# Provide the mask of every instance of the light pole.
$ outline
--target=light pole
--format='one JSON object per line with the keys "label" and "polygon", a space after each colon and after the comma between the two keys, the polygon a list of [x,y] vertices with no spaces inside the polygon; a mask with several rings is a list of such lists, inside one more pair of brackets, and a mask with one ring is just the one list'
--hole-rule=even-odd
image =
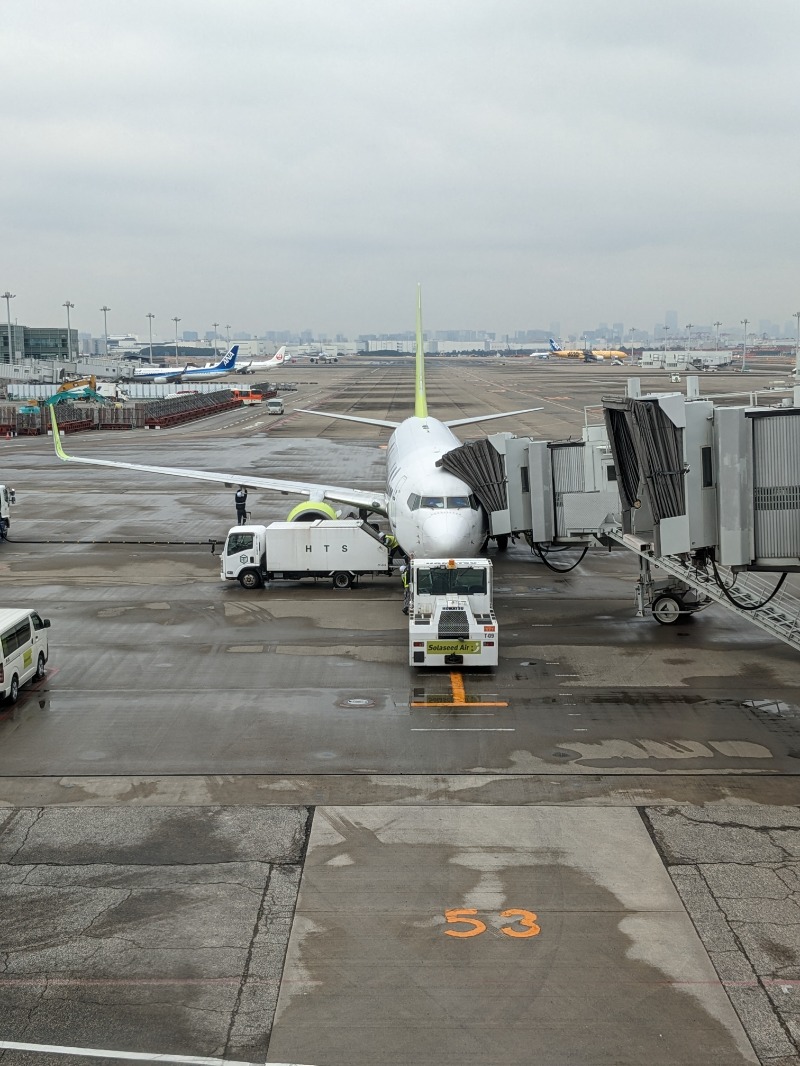
{"label": "light pole", "polygon": [[686,350],[689,351],[691,350],[691,331],[693,327],[692,323],[686,325],[687,335],[687,346]]}
{"label": "light pole", "polygon": [[796,379],[796,384],[800,385],[800,311],[793,313],[793,315],[797,320],[797,330],[796,353],[796,363],[795,372],[797,380]]}
{"label": "light pole", "polygon": [[11,330],[10,307],[10,300],[15,298],[15,294],[11,294],[8,290],[1,296],[6,300],[7,306],[8,337],[9,353],[9,365],[13,364],[13,343]]}
{"label": "light pole", "polygon": [[216,359],[218,358],[217,347],[217,328],[220,324],[217,322],[212,323],[214,330],[214,358]]}
{"label": "light pole", "polygon": [[105,353],[106,359],[108,356],[108,343],[107,320],[107,314],[109,310],[111,310],[108,306],[104,305],[100,309],[104,315],[104,343]]}
{"label": "light pole", "polygon": [[153,313],[147,313],[146,317],[148,317],[149,321],[149,359],[151,366],[153,363],[152,340],[152,321],[154,317],[155,317]]}
{"label": "light pole", "polygon": [[630,327],[630,356],[631,362],[633,361],[635,336],[636,328],[634,327]]}
{"label": "light pole", "polygon": [[182,320],[176,316],[172,319],[175,324],[175,362],[176,368],[178,365],[179,358],[178,349],[178,323]]}
{"label": "light pole", "polygon": [[67,323],[68,327],[67,338],[67,359],[69,362],[71,350],[70,314],[70,309],[74,307],[74,303],[67,301],[62,305],[66,307],[67,313]]}
{"label": "light pole", "polygon": [[747,351],[746,347],[747,337],[747,325],[749,320],[746,318],[740,321],[744,328],[743,339],[743,350],[741,371],[744,372],[746,367],[746,357]]}
{"label": "light pole", "polygon": [[719,351],[719,329],[722,323],[720,321],[716,321],[712,324],[715,326],[716,334],[716,350]]}
{"label": "light pole", "polygon": [[669,328],[669,325],[665,324],[663,328],[664,330],[664,354],[667,350],[667,336]]}
{"label": "light pole", "polygon": [[230,348],[230,328],[232,327],[228,323],[225,328],[226,328],[226,344],[228,351]]}

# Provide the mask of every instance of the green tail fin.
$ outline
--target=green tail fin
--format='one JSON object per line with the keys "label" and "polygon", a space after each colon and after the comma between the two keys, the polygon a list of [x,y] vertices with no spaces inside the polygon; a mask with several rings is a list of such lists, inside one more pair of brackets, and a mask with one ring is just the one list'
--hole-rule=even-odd
{"label": "green tail fin", "polygon": [[424,418],[428,416],[425,381],[424,356],[424,347],[422,325],[421,294],[421,285],[418,283],[418,301],[416,327],[416,371],[415,394],[415,416]]}

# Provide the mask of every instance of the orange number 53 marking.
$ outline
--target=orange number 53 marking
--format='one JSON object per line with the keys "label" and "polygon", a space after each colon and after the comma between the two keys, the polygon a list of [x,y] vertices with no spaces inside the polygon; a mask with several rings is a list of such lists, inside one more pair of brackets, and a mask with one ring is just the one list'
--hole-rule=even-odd
{"label": "orange number 53 marking", "polygon": [[485,931],[487,927],[485,923],[475,918],[468,916],[477,914],[477,908],[470,909],[452,909],[445,911],[445,918],[448,923],[463,923],[473,927],[466,930],[445,930],[446,934],[454,937],[463,938],[476,936]]}
{"label": "orange number 53 marking", "polygon": [[535,936],[539,934],[541,930],[537,922],[537,914],[528,910],[519,910],[512,909],[501,912],[501,916],[505,918],[511,918],[517,916],[516,923],[524,927],[522,930],[503,925],[499,931],[510,937],[523,938]]}

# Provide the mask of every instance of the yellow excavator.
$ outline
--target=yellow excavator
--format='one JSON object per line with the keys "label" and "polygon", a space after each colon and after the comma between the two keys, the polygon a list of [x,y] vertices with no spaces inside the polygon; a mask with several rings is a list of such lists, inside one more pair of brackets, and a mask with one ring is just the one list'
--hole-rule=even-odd
{"label": "yellow excavator", "polygon": [[63,382],[59,385],[56,391],[57,393],[75,390],[86,387],[96,392],[96,378],[94,374],[90,376]]}

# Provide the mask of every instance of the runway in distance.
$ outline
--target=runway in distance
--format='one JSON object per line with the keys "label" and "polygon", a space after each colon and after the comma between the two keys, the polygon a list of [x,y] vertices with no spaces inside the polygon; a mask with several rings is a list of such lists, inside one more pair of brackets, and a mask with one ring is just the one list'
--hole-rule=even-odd
{"label": "runway in distance", "polygon": [[236,371],[236,363],[239,345],[232,346],[228,353],[216,363],[209,363],[202,367],[196,367],[186,366],[182,368],[152,367],[134,369],[133,380],[137,382],[166,383],[184,383],[188,381],[212,381],[229,376]]}
{"label": "runway in distance", "polygon": [[247,373],[270,369],[277,369],[284,365],[288,365],[292,360],[291,354],[287,354],[285,344],[276,353],[271,359],[260,361],[252,361],[248,363],[239,365],[236,372]]}
{"label": "runway in distance", "polygon": [[418,558],[469,557],[479,552],[488,536],[488,520],[467,483],[435,465],[443,454],[462,445],[451,429],[459,426],[530,413],[541,407],[441,421],[429,415],[427,406],[421,305],[421,291],[418,287],[417,308],[414,415],[399,422],[319,411],[302,411],[310,414],[393,429],[387,448],[386,490],[373,492],[323,484],[255,476],[251,473],[205,471],[72,456],[64,452],[53,408],[51,414],[55,452],[62,461],[227,484],[242,484],[250,490],[261,489],[307,497],[290,514],[291,520],[333,519],[340,516],[335,503],[356,508],[364,514],[384,514],[404,553]]}

